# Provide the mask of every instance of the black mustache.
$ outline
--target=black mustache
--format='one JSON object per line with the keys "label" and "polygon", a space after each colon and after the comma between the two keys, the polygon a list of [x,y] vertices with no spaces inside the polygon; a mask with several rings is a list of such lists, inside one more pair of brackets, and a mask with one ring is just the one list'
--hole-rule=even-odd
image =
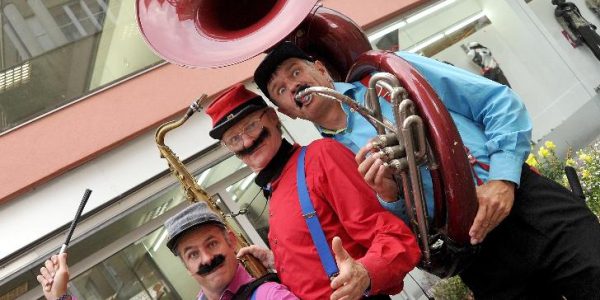
{"label": "black mustache", "polygon": [[203,276],[212,272],[217,268],[224,263],[225,259],[225,255],[219,254],[214,257],[210,263],[200,265],[197,272],[196,273],[201,276]]}
{"label": "black mustache", "polygon": [[297,90],[294,97],[294,100],[297,106],[300,108],[304,105],[303,104],[297,97],[298,94],[304,90],[308,88],[310,88],[310,86],[306,84],[302,84]]}
{"label": "black mustache", "polygon": [[254,140],[253,144],[249,146],[249,147],[236,152],[234,153],[238,156],[243,156],[251,153],[269,136],[269,132],[264,128],[263,128],[260,133],[258,137]]}

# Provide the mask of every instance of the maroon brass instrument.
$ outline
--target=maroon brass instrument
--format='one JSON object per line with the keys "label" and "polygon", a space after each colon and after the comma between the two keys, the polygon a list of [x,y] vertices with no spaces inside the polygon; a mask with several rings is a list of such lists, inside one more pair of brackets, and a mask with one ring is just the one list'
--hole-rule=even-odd
{"label": "maroon brass instrument", "polygon": [[[309,54],[325,63],[335,79],[345,78],[350,83],[374,72],[384,71],[392,75],[373,75],[377,80],[374,84],[395,91],[397,99],[393,104],[396,115],[396,127],[384,121],[376,108],[379,104],[372,100],[368,107],[355,107],[377,127],[381,139],[386,140],[390,164],[401,177],[412,228],[424,254],[420,267],[442,277],[454,275],[472,251],[468,232],[476,214],[477,202],[471,170],[461,138],[448,112],[426,80],[408,63],[392,53],[373,50],[365,35],[355,23],[340,13],[321,6],[315,1],[265,0],[137,0],[138,23],[146,41],[157,54],[170,62],[187,67],[222,67],[241,62],[266,51],[281,41],[289,39]],[[432,174],[435,200],[435,218],[428,224],[418,167],[427,163]]]}

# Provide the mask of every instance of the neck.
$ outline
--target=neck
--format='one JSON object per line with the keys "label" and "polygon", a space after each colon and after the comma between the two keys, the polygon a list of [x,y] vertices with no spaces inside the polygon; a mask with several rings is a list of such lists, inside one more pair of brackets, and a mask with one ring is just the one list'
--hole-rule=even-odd
{"label": "neck", "polygon": [[336,102],[332,102],[330,107],[328,108],[329,112],[323,116],[320,120],[314,120],[314,122],[321,127],[333,131],[346,128],[347,126],[347,116],[340,103]]}
{"label": "neck", "polygon": [[202,291],[205,297],[209,300],[219,300],[225,289],[224,289],[221,291],[214,291],[206,289],[202,289],[204,290]]}
{"label": "neck", "polygon": [[272,181],[278,177],[293,151],[293,145],[286,140],[282,138],[281,144],[277,152],[265,168],[258,172],[254,182],[262,188],[266,187],[268,183]]}

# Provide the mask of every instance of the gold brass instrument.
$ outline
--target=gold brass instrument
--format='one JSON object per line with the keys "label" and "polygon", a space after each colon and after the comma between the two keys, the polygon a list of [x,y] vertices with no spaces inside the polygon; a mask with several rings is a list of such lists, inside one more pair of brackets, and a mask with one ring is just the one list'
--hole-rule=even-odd
{"label": "gold brass instrument", "polygon": [[[315,0],[292,1],[288,0],[256,1],[212,0],[136,0],[138,23],[146,41],[161,57],[170,62],[188,67],[222,67],[241,62],[265,51],[282,40],[289,40],[320,61],[325,62],[333,78],[353,82],[373,73],[383,71],[390,74],[376,74],[369,85],[369,99],[366,106],[358,105],[353,99],[341,97],[342,101],[363,115],[377,128],[382,155],[399,176],[410,217],[411,227],[418,238],[423,255],[421,267],[441,277],[455,275],[471,251],[468,232],[477,211],[477,202],[471,170],[462,141],[450,115],[431,87],[415,68],[393,53],[372,50],[367,37],[354,22],[342,14],[322,6]],[[433,180],[435,214],[433,220],[428,218],[424,200],[419,166],[427,164]],[[392,93],[395,123],[383,119],[378,108],[375,86],[380,86]],[[316,92],[338,99],[333,90],[314,87],[305,92]],[[166,126],[177,128],[179,121]],[[183,172],[172,167],[177,172]]]}
{"label": "gold brass instrument", "polygon": [[[195,202],[204,201],[216,213],[220,215],[226,226],[230,231],[234,232],[237,239],[238,249],[249,245],[245,238],[238,233],[234,231],[228,220],[213,198],[204,191],[197,183],[195,178],[188,171],[185,166],[173,151],[165,144],[164,140],[167,133],[183,125],[196,111],[200,111],[202,108],[201,104],[207,99],[207,95],[203,94],[197,101],[193,102],[183,117],[178,120],[173,120],[165,123],[159,126],[155,134],[155,140],[160,152],[162,158],[166,159],[170,169],[180,182],[186,197],[191,202]],[[258,278],[263,276],[268,273],[265,267],[254,256],[246,255],[240,259],[246,269],[253,277]]]}

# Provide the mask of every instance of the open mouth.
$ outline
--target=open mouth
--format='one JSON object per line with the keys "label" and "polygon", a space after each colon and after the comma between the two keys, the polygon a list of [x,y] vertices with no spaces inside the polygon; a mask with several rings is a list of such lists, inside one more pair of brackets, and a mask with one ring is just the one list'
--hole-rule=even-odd
{"label": "open mouth", "polygon": [[312,101],[313,95],[311,94],[307,95],[303,97],[299,97],[299,94],[304,90],[310,87],[310,86],[305,84],[305,85],[300,86],[297,90],[294,97],[294,100],[297,106],[300,108],[307,105]]}

